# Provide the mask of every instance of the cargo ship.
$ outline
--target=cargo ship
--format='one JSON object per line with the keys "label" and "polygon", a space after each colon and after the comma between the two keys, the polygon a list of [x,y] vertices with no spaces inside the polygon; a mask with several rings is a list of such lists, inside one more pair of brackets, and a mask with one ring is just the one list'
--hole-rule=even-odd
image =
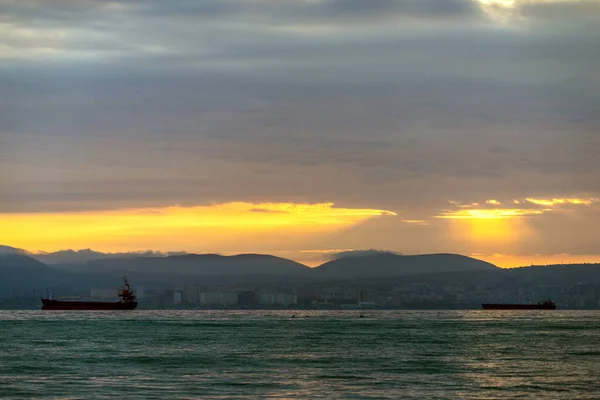
{"label": "cargo ship", "polygon": [[486,310],[552,310],[556,309],[556,305],[550,299],[545,301],[541,301],[536,304],[482,304],[482,308]]}
{"label": "cargo ship", "polygon": [[51,295],[47,298],[42,298],[42,310],[132,310],[136,308],[138,303],[137,303],[135,295],[128,282],[126,277],[123,277],[124,283],[118,291],[118,301],[114,302],[77,301],[63,300],[53,300]]}

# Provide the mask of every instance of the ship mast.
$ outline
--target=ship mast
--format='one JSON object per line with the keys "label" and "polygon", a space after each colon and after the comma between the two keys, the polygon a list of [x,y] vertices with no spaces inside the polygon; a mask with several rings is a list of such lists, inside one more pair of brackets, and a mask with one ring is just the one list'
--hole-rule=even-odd
{"label": "ship mast", "polygon": [[119,301],[122,302],[132,302],[136,300],[136,299],[132,289],[131,291],[130,285],[128,284],[127,277],[123,277],[124,284],[123,285],[119,290],[118,294],[119,296]]}

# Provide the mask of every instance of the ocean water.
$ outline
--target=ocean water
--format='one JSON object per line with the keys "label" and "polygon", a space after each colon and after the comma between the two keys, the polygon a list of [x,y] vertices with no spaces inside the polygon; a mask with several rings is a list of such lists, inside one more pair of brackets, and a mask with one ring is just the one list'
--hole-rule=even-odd
{"label": "ocean water", "polygon": [[0,399],[115,399],[276,398],[304,398],[507,399],[513,398],[566,399],[600,399],[600,311],[225,311],[140,311],[125,312],[76,312],[0,311]]}

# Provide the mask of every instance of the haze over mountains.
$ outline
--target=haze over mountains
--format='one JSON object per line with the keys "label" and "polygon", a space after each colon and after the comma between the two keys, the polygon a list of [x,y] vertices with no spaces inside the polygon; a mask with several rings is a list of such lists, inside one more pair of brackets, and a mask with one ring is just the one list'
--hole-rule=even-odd
{"label": "haze over mountains", "polygon": [[0,246],[0,253],[25,255],[57,269],[92,273],[127,272],[161,274],[169,273],[199,275],[279,275],[300,276],[312,273],[315,277],[332,279],[370,277],[378,277],[450,271],[497,269],[493,264],[465,256],[451,254],[405,255],[379,250],[362,250],[342,252],[332,255],[333,259],[315,268],[310,268],[300,263],[276,256],[259,254],[243,254],[228,256],[213,254],[195,254],[183,252],[170,252],[166,253],[153,251],[139,252],[107,253],[97,252],[90,249],[76,250],[65,250],[49,253],[33,253],[7,246]]}
{"label": "haze over mountains", "polygon": [[106,254],[87,249],[78,251],[68,250],[52,253],[32,254],[20,249],[2,246],[0,253],[36,260],[57,270],[81,273],[108,273],[173,274],[211,276],[246,275],[269,275],[305,277],[310,276],[320,279],[350,279],[362,277],[379,277],[451,271],[498,269],[494,265],[468,257],[450,254],[440,254],[409,256],[374,250],[342,253],[340,257],[314,268],[310,268],[300,263],[276,256],[259,254],[244,254],[229,256],[214,254],[179,254],[154,252]]}
{"label": "haze over mountains", "polygon": [[41,262],[26,252],[3,245],[0,249],[0,296],[14,286],[46,287],[57,286],[112,287],[118,284],[121,276],[127,275],[137,284],[156,286],[184,284],[200,281],[206,284],[236,284],[257,282],[334,282],[360,280],[367,281],[391,281],[395,280],[455,284],[480,284],[490,279],[502,285],[509,285],[527,282],[558,284],[565,281],[600,283],[600,269],[598,265],[555,266],[544,268],[528,267],[510,270],[501,269],[492,264],[469,257],[453,254],[401,255],[385,252],[369,251],[346,254],[340,258],[327,262],[316,268],[310,268],[294,261],[269,255],[249,254],[226,256],[211,254],[156,255],[160,253],[110,255],[103,258],[103,253],[87,251],[77,254],[93,257],[87,260],[72,257],[67,259],[79,261],[49,265]]}
{"label": "haze over mountains", "polygon": [[188,253],[183,251],[173,252],[146,251],[140,252],[130,252],[108,253],[98,252],[90,249],[72,250],[70,249],[53,252],[39,252],[33,253],[25,250],[7,246],[0,245],[0,254],[20,254],[27,255],[37,260],[47,264],[61,264],[80,263],[94,260],[98,260],[112,258],[152,257],[164,257],[174,255],[183,255]]}
{"label": "haze over mountains", "polygon": [[0,245],[0,255],[5,254],[30,254],[30,253],[24,250],[8,246],[2,245]]}
{"label": "haze over mountains", "polygon": [[[435,273],[439,272],[497,270],[492,264],[459,255],[446,254],[415,256],[406,256],[383,252],[360,252],[356,254],[346,254],[341,258],[327,262],[319,267],[311,268],[294,261],[270,255],[246,254],[227,256],[208,254],[163,255],[158,253],[107,255],[87,250],[80,252],[64,251],[59,254],[30,254],[18,249],[3,247],[0,256],[0,271],[4,286],[21,285],[34,278],[36,284],[80,284],[105,282],[114,286],[120,276],[127,275],[137,283],[154,285],[167,284],[177,284],[200,278],[205,282],[222,283],[238,283],[246,281],[336,281],[362,278],[373,279],[397,276]],[[68,262],[48,264],[42,263],[40,259],[58,260],[59,256]]]}

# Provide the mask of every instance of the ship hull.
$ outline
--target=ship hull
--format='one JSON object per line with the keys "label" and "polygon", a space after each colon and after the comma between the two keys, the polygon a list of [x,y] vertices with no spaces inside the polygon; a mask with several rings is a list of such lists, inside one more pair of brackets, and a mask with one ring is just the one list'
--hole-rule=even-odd
{"label": "ship hull", "polygon": [[132,310],[136,308],[138,303],[134,301],[135,302],[97,302],[75,301],[62,301],[58,300],[42,299],[42,310]]}
{"label": "ship hull", "polygon": [[556,305],[552,304],[492,304],[482,304],[482,308],[486,310],[552,310],[556,309]]}

